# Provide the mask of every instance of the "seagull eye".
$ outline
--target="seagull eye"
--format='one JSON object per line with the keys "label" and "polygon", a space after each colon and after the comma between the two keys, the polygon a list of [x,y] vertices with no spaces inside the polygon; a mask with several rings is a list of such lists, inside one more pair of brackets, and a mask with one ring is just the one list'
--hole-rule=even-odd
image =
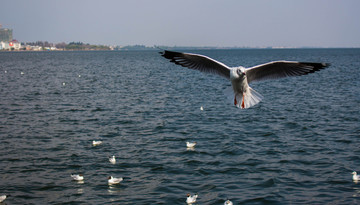
{"label": "seagull eye", "polygon": [[237,70],[237,72],[239,76],[243,76],[244,74],[241,70]]}

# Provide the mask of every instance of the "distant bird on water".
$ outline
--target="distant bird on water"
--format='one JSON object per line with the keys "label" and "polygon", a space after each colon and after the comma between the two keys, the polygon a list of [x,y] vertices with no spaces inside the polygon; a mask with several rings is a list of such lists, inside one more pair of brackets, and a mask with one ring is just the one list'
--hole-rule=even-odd
{"label": "distant bird on water", "polygon": [[165,50],[159,54],[168,59],[172,62],[178,65],[203,72],[211,73],[220,75],[231,81],[232,87],[234,94],[234,100],[233,102],[235,106],[243,109],[252,107],[257,104],[262,100],[262,96],[249,86],[249,83],[270,79],[274,79],[295,76],[307,75],[307,74],[316,72],[329,66],[331,64],[325,63],[286,61],[275,61],[247,68],[241,66],[237,67],[229,67],[222,63],[203,55],[188,53],[176,52]]}
{"label": "distant bird on water", "polygon": [[103,143],[101,142],[103,141],[97,141],[93,140],[92,143],[93,146],[97,146]]}
{"label": "distant bird on water", "polygon": [[224,203],[224,205],[233,205],[233,202],[229,200],[226,200]]}
{"label": "distant bird on water", "polygon": [[111,176],[109,176],[108,179],[108,183],[109,185],[118,184],[123,181],[123,180],[122,176],[121,178],[115,178]]}
{"label": "distant bird on water", "polygon": [[84,180],[84,178],[83,174],[71,174],[71,177],[74,178],[72,179],[76,181],[80,181]]}
{"label": "distant bird on water", "polygon": [[360,181],[360,176],[356,174],[358,173],[355,171],[352,172],[353,178],[352,176],[353,180],[353,181],[357,182]]}
{"label": "distant bird on water", "polygon": [[6,198],[10,196],[11,195],[1,195],[0,198],[0,203],[4,201]]}
{"label": "distant bird on water", "polygon": [[196,194],[192,196],[189,194],[187,194],[187,198],[186,202],[187,204],[191,204],[195,203],[198,196],[197,194]]}
{"label": "distant bird on water", "polygon": [[196,146],[197,142],[186,142],[187,148],[194,148]]}
{"label": "distant bird on water", "polygon": [[110,163],[112,164],[116,164],[116,160],[115,156],[113,156],[109,158]]}

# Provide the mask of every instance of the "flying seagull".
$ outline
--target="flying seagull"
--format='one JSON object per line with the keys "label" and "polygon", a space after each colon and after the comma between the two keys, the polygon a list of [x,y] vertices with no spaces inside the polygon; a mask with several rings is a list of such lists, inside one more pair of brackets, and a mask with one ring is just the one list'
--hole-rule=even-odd
{"label": "flying seagull", "polygon": [[164,57],[171,60],[169,61],[178,65],[203,72],[211,73],[219,75],[231,81],[232,87],[234,94],[234,106],[244,109],[254,106],[262,100],[262,96],[249,86],[249,83],[265,80],[282,78],[286,77],[306,75],[321,70],[331,65],[327,63],[301,62],[291,61],[275,61],[247,68],[241,66],[237,67],[230,67],[220,62],[203,55],[170,51],[169,50],[165,50],[159,53]]}

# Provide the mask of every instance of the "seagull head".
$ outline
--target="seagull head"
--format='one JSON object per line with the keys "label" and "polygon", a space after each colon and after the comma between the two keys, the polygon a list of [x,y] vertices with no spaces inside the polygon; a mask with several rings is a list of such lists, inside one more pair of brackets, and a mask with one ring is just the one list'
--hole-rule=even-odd
{"label": "seagull head", "polygon": [[245,69],[243,67],[239,67],[239,69],[238,67],[236,71],[239,76],[245,76],[246,74],[245,73]]}
{"label": "seagull head", "polygon": [[357,173],[358,172],[354,171],[353,170],[352,175],[357,175]]}
{"label": "seagull head", "polygon": [[227,199],[225,202],[226,205],[231,203],[231,201]]}
{"label": "seagull head", "polygon": [[231,79],[235,79],[244,78],[246,76],[245,69],[244,67],[236,67],[232,69],[230,73],[230,77]]}

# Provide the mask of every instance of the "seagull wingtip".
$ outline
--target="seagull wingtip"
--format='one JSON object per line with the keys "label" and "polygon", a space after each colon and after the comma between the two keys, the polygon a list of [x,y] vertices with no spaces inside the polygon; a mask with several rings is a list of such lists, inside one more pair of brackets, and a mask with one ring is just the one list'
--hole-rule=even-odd
{"label": "seagull wingtip", "polygon": [[321,64],[325,67],[328,67],[332,65],[329,63],[323,63]]}

